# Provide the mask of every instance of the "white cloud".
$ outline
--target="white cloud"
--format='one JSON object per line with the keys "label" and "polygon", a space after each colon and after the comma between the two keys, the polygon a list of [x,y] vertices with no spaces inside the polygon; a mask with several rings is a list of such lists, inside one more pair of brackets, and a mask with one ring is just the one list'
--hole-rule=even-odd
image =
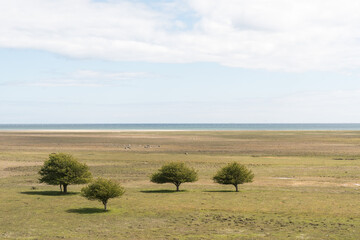
{"label": "white cloud", "polygon": [[13,0],[0,2],[0,47],[41,49],[77,58],[97,58],[110,60],[164,62],[187,62],[208,61],[236,67],[292,71],[317,70],[342,70],[358,68],[360,63],[360,2],[355,0],[300,0],[229,0],[225,1],[205,0],[180,0],[165,4],[158,4],[155,8],[142,3],[131,1],[123,1],[93,2],[89,0]]}

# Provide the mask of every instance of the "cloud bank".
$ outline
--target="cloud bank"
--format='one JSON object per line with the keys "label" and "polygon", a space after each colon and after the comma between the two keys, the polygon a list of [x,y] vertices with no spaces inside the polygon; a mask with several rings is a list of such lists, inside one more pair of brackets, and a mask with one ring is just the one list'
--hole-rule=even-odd
{"label": "cloud bank", "polygon": [[360,91],[353,91],[315,92],[272,98],[244,98],[237,101],[227,101],[223,102],[213,101],[164,101],[152,100],[145,103],[140,101],[128,101],[123,103],[115,102],[101,102],[97,99],[90,101],[85,101],[81,98],[76,100],[61,99],[36,99],[29,101],[15,99],[11,100],[0,99],[0,110],[7,113],[0,119],[0,123],[84,123],[112,123],[116,122],[129,123],[177,123],[181,122],[202,123],[277,123],[358,123],[360,119],[360,113],[358,109],[360,102]]}
{"label": "cloud bank", "polygon": [[132,81],[137,80],[148,79],[153,77],[150,73],[140,72],[102,72],[90,70],[78,70],[78,71],[66,74],[61,74],[50,79],[47,78],[34,81],[8,81],[0,84],[0,86],[24,86],[47,87],[95,87],[114,86],[118,86],[130,84]]}
{"label": "cloud bank", "polygon": [[225,1],[205,0],[194,0],[154,1],[148,2],[111,0],[99,2],[87,0],[13,0],[0,2],[0,48],[24,48],[44,50],[75,58],[90,58],[117,61],[137,61],[174,63],[213,62],[233,67],[287,71],[330,70],[340,71],[358,68],[360,63],[360,2],[355,0],[303,0],[299,1],[291,0],[229,0]]}

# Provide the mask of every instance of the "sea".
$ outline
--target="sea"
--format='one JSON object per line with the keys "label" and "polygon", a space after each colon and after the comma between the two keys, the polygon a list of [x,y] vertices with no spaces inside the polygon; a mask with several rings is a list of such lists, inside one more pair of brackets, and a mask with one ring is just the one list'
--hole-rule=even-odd
{"label": "sea", "polygon": [[360,123],[164,123],[154,123],[128,124],[123,124],[0,124],[0,130],[177,130],[200,131],[213,130],[220,131],[247,130],[251,131],[258,130],[279,130],[277,131],[296,130],[300,131],[303,130],[360,130]]}

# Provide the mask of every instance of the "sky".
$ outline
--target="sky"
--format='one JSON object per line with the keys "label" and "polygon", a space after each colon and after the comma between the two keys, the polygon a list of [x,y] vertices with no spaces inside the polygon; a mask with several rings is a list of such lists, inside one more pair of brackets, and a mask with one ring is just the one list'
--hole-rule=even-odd
{"label": "sky", "polygon": [[271,0],[152,0],[144,1],[136,0],[0,0],[0,124],[19,123],[360,123],[360,2],[355,0]]}

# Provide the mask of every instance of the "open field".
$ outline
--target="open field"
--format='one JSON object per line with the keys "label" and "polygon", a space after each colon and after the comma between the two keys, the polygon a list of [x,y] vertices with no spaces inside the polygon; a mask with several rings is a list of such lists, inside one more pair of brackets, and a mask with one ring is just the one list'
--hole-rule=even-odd
{"label": "open field", "polygon": [[[0,239],[190,239],[360,239],[360,131],[319,131],[258,131],[150,132],[4,132],[0,133]],[[103,213],[101,203],[87,200],[78,195],[82,186],[69,186],[70,195],[58,195],[59,187],[39,184],[37,172],[52,151],[71,153],[82,162],[86,162],[95,177],[100,176],[117,180],[127,189],[124,197],[109,200],[109,212]],[[165,163],[172,161],[182,161],[199,170],[199,182],[181,185],[182,192],[173,192],[174,186],[170,184],[160,185],[149,182],[149,175]],[[233,187],[214,184],[211,179],[216,170],[233,160],[244,164],[255,173],[254,183],[240,185],[240,192],[235,194]]]}

